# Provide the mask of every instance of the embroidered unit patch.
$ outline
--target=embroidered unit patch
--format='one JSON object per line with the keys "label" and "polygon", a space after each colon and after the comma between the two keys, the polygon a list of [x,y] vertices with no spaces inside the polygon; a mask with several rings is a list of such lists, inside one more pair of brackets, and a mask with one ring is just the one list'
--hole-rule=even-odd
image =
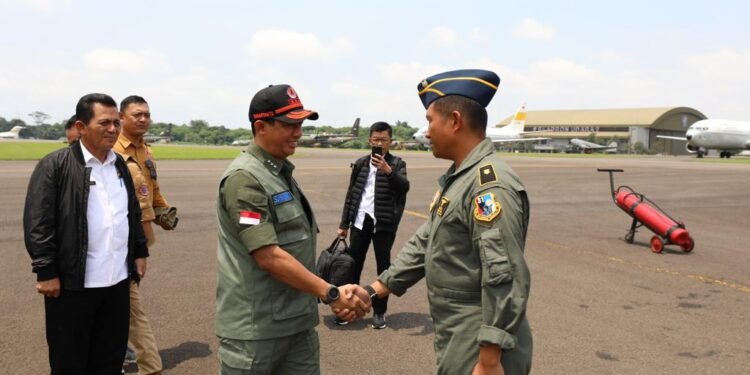
{"label": "embroidered unit patch", "polygon": [[474,209],[473,216],[477,221],[486,222],[492,222],[501,212],[502,208],[500,202],[497,201],[493,193],[485,193],[474,198]]}
{"label": "embroidered unit patch", "polygon": [[144,196],[148,196],[149,192],[148,186],[144,183],[139,186],[138,191],[139,195]]}

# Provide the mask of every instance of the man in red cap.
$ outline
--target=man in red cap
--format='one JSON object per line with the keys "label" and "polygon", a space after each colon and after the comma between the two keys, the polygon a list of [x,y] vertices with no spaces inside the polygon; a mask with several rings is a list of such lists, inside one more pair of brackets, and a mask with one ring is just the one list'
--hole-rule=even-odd
{"label": "man in red cap", "polygon": [[315,327],[319,322],[316,298],[330,305],[334,312],[344,311],[338,318],[351,320],[370,311],[369,295],[356,285],[337,287],[329,284],[314,274],[317,226],[310,204],[292,176],[294,165],[286,159],[294,153],[302,134],[301,127],[304,119],[317,120],[318,113],[304,108],[295,90],[290,85],[273,85],[259,91],[252,99],[249,112],[254,142],[231,163],[220,180],[217,203],[218,233],[218,270],[216,320],[216,332],[220,342],[219,354],[221,374],[319,374],[319,342]]}

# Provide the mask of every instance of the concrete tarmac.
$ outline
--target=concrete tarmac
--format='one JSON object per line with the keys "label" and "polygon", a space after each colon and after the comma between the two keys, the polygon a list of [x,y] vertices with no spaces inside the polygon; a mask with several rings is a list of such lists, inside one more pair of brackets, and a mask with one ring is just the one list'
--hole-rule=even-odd
{"label": "concrete tarmac", "polygon": [[[750,374],[750,235],[750,164],[703,163],[688,157],[588,158],[522,157],[504,154],[526,185],[533,206],[525,256],[532,272],[532,297],[527,310],[535,339],[533,374]],[[217,374],[217,340],[213,332],[216,268],[216,234],[215,203],[218,178],[230,161],[158,161],[161,188],[170,203],[179,208],[180,222],[176,232],[158,230],[142,292],[163,360],[166,374]],[[3,179],[0,197],[0,248],[4,257],[0,265],[0,373],[41,374],[49,372],[45,339],[43,299],[34,291],[35,280],[23,242],[22,215],[28,179],[36,162],[0,162]],[[329,307],[320,305],[322,322],[317,328],[321,343],[321,365],[323,374],[434,374],[433,330],[423,280],[401,297],[390,298],[386,330],[370,329],[371,316],[344,327],[335,326]],[[296,178],[311,202],[320,226],[318,250],[326,248],[335,237],[349,175],[349,163],[362,155],[362,151],[300,148],[294,158]],[[663,254],[652,254],[649,248],[650,230],[641,227],[632,245],[622,241],[632,219],[612,202],[608,177],[595,168],[624,168],[625,172],[615,176],[615,186],[628,185],[647,196],[672,216],[684,221],[696,243],[694,252],[687,254],[668,246]],[[427,207],[437,187],[436,180],[450,164],[425,152],[397,152],[407,163],[411,189],[392,255],[395,259],[401,247],[426,217]],[[375,279],[374,257],[369,253],[362,281]]]}

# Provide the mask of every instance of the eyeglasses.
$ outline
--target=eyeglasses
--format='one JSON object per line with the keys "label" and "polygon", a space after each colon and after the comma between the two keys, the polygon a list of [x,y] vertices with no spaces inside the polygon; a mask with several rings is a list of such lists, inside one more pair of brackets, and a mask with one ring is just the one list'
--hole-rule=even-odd
{"label": "eyeglasses", "polygon": [[390,138],[386,138],[374,137],[372,138],[370,138],[370,142],[375,143],[380,143],[385,144],[390,143]]}

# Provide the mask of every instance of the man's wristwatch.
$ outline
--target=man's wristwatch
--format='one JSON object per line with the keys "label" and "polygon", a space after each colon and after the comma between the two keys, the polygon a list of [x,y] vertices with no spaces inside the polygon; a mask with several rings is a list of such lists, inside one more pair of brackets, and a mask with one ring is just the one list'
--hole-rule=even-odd
{"label": "man's wristwatch", "polygon": [[329,288],[326,293],[326,297],[324,301],[322,301],[326,304],[329,304],[333,302],[334,302],[340,298],[340,293],[339,288],[333,285],[330,285]]}
{"label": "man's wristwatch", "polygon": [[378,298],[377,292],[374,289],[371,285],[366,285],[366,286],[362,288],[365,290],[370,297],[371,301],[373,301]]}

